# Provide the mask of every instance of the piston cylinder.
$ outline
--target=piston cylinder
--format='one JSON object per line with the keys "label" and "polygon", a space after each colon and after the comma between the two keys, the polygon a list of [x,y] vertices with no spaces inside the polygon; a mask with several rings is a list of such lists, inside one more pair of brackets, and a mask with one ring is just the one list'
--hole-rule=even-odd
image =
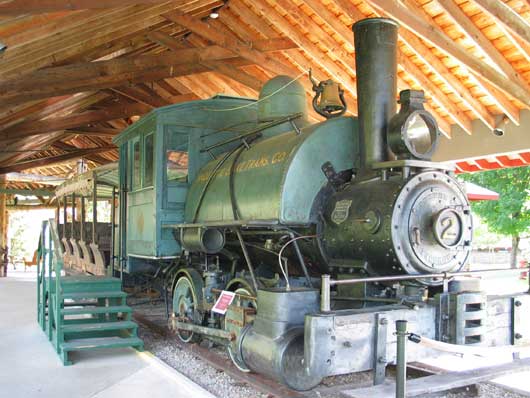
{"label": "piston cylinder", "polygon": [[259,290],[257,299],[260,305],[254,324],[242,335],[240,343],[240,353],[246,366],[257,373],[265,374],[272,378],[297,390],[306,390],[315,386],[321,381],[321,377],[311,374],[306,368],[304,358],[304,315],[319,312],[319,293],[318,289],[296,288],[289,290],[282,288]]}

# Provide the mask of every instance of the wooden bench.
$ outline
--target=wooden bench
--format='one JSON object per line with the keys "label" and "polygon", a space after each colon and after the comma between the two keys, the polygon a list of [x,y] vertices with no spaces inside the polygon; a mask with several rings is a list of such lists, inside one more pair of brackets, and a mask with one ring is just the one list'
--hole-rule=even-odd
{"label": "wooden bench", "polygon": [[37,251],[34,251],[33,257],[29,262],[24,256],[23,260],[24,264],[24,272],[25,272],[27,267],[36,266],[37,264]]}

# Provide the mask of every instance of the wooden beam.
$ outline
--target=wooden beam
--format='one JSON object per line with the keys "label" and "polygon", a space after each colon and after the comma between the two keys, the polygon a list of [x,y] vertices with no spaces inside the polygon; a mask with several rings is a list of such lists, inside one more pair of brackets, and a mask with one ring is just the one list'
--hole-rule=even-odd
{"label": "wooden beam", "polygon": [[269,21],[293,41],[317,63],[325,70],[348,91],[355,96],[356,94],[356,86],[354,80],[347,73],[331,60],[312,42],[298,30],[291,25],[288,20],[266,1],[262,0],[251,1],[252,5],[261,16]]}
{"label": "wooden beam", "polygon": [[14,182],[35,183],[47,185],[60,185],[64,180],[63,178],[59,178],[54,176],[47,176],[38,174],[18,173],[17,172],[6,174],[7,181]]}
{"label": "wooden beam", "polygon": [[88,136],[109,137],[113,137],[119,134],[122,131],[119,129],[99,127],[83,127],[81,128],[69,129],[64,132],[71,134]]}
{"label": "wooden beam", "polygon": [[106,0],[102,1],[86,0],[10,0],[4,1],[0,4],[0,15],[20,15],[30,13],[46,13],[56,11],[69,10],[67,11],[86,9],[101,9],[117,7],[121,7],[140,4],[157,4],[166,2],[166,0]]}
{"label": "wooden beam", "polygon": [[381,11],[387,13],[416,34],[442,51],[457,60],[461,63],[476,75],[482,76],[499,89],[514,97],[526,105],[530,107],[530,92],[524,87],[498,73],[495,69],[469,54],[466,50],[455,43],[441,31],[399,4],[397,0],[368,0],[370,3]]}
{"label": "wooden beam", "polygon": [[101,153],[111,151],[116,149],[116,147],[108,146],[106,147],[90,148],[82,149],[64,154],[37,159],[30,160],[13,164],[5,167],[0,167],[0,175],[12,172],[18,172],[29,169],[48,166],[66,161],[80,158],[88,155]]}
{"label": "wooden beam", "polygon": [[[260,90],[263,82],[260,81],[253,76],[248,74],[245,72],[229,65],[227,65],[221,62],[206,62],[204,61],[200,64],[212,70],[225,75],[232,79],[245,85],[257,91]],[[169,35],[159,32],[153,32],[157,35],[148,35],[160,44],[176,52],[182,51],[182,43]],[[289,42],[295,45],[290,40]]]}
{"label": "wooden beam", "polygon": [[5,51],[0,67],[0,75],[7,77],[19,76],[34,70],[67,62],[77,62],[87,54],[99,48],[107,54],[109,50],[105,51],[104,47],[121,40],[143,34],[153,27],[167,21],[159,15],[175,9],[204,16],[211,8],[224,4],[218,0],[197,0],[181,2],[166,2],[151,6],[144,6],[117,8],[98,11],[82,11],[83,18],[75,19],[76,14],[71,18],[75,20],[74,24],[69,24],[68,20],[64,21],[65,28],[60,24],[46,34],[40,35],[30,34],[35,32],[31,31],[27,33],[23,45],[15,46],[10,46],[10,51]]}
{"label": "wooden beam", "polygon": [[[434,84],[422,71],[418,66],[414,64],[411,60],[398,49],[398,62],[408,74],[412,76],[419,86],[423,88],[432,95],[433,101],[450,115],[452,120],[463,128],[466,132],[471,133],[471,121],[464,112],[452,103],[442,91],[439,87]],[[350,46],[354,47],[353,33],[330,11],[325,7],[321,7],[317,1],[313,0],[306,0],[306,2],[321,19],[326,23],[346,42],[350,44]],[[347,6],[346,13],[350,18],[359,20],[365,17],[351,2],[346,6],[343,1],[338,7]],[[404,81],[400,81],[400,85],[404,85]]]}
{"label": "wooden beam", "polygon": [[184,27],[195,33],[244,58],[248,59],[273,72],[279,74],[292,75],[296,75],[297,71],[287,67],[283,64],[277,61],[272,57],[254,48],[249,43],[245,43],[241,41],[231,39],[213,28],[208,24],[187,15],[184,15],[178,12],[172,12],[162,15],[167,19]]}
{"label": "wooden beam", "polygon": [[[210,46],[205,48],[195,48],[181,49],[175,52],[168,52],[157,56],[149,55],[121,58],[104,61],[80,63],[43,69],[27,74],[22,77],[4,81],[0,83],[0,106],[7,106],[31,100],[98,89],[117,87],[125,83],[158,80],[165,78],[203,72],[208,70],[198,64],[202,61],[220,60],[238,57],[233,52],[219,46]],[[266,51],[278,51],[288,48],[293,48],[293,45],[285,40],[267,40],[257,43],[248,43],[253,52],[260,52],[254,48],[262,48]],[[247,62],[256,63],[258,59],[251,59]],[[153,35],[158,38],[161,34]]]}
{"label": "wooden beam", "polygon": [[53,190],[39,189],[16,189],[4,188],[0,188],[0,194],[24,195],[27,196],[51,196],[55,195]]}
{"label": "wooden beam", "polygon": [[497,0],[474,0],[475,3],[485,12],[494,18],[495,22],[503,24],[506,27],[515,35],[530,44],[530,25],[526,21],[504,2]]}
{"label": "wooden beam", "polygon": [[166,100],[162,98],[155,93],[152,92],[148,94],[144,90],[134,87],[121,86],[111,89],[121,95],[143,104],[151,108],[155,108],[164,106],[169,104]]}
{"label": "wooden beam", "polygon": [[474,23],[453,0],[436,0],[439,4],[447,13],[449,17],[484,54],[494,63],[510,78],[516,79],[516,81],[522,80],[520,75],[515,71],[512,65],[508,62],[504,56]]}
{"label": "wooden beam", "polygon": [[0,139],[20,138],[28,136],[63,130],[76,127],[83,126],[87,124],[100,122],[127,117],[134,115],[141,115],[145,113],[149,110],[144,105],[138,104],[132,104],[125,106],[116,106],[113,108],[85,112],[80,114],[75,114],[67,116],[19,124],[10,128],[0,132]]}

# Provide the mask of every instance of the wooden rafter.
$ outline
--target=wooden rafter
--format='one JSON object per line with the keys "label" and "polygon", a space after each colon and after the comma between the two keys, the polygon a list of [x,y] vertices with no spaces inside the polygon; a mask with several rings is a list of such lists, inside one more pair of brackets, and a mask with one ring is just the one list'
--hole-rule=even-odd
{"label": "wooden rafter", "polygon": [[85,112],[80,114],[75,114],[64,117],[29,122],[21,124],[9,129],[0,132],[0,139],[19,138],[67,129],[93,123],[122,118],[145,113],[149,110],[144,105],[138,104],[132,104],[124,106],[116,106],[113,108],[109,108],[98,110]]}
{"label": "wooden rafter", "polygon": [[[79,63],[43,69],[15,78],[0,83],[0,90],[3,94],[0,99],[0,106],[5,106],[23,102],[28,100],[75,93],[92,89],[114,88],[126,83],[151,81],[169,77],[203,72],[208,69],[200,65],[200,61],[213,61],[231,58],[237,61],[237,54],[220,46],[215,45],[204,48],[185,48],[175,52],[169,52],[158,55],[144,55],[136,57],[122,57],[105,61]],[[265,52],[276,51],[293,48],[294,43],[280,39],[260,41],[246,44],[253,54],[260,53],[262,57],[270,58]],[[247,62],[259,62],[250,56],[246,56]],[[162,34],[149,36],[159,40]],[[121,90],[131,92],[135,89]],[[145,96],[141,96],[144,103]]]}
{"label": "wooden rafter", "polygon": [[188,29],[193,32],[202,36],[222,47],[244,58],[255,62],[277,74],[293,74],[293,69],[287,68],[282,63],[278,62],[272,57],[254,48],[248,43],[246,43],[228,38],[222,33],[214,29],[209,25],[188,15],[184,15],[178,12],[164,14],[165,18]]}
{"label": "wooden rafter", "polygon": [[[484,84],[477,84],[497,105],[517,126],[519,123],[519,110],[512,105],[510,100],[504,92],[496,88],[490,83]],[[423,8],[419,7],[410,0],[404,0],[404,4],[417,15],[422,17],[430,26],[437,26],[436,22]],[[411,32],[408,33],[409,38],[415,45],[411,47],[414,52],[418,52],[418,43],[422,41]],[[496,125],[493,118],[488,119],[483,117],[483,113],[480,117],[486,125],[493,129]],[[470,74],[469,79],[476,81],[482,77],[476,74]],[[447,74],[447,78],[454,77],[452,72],[450,70]],[[430,54],[432,58],[436,58],[431,51],[427,51],[426,54]],[[511,112],[511,110],[515,110],[515,112]]]}
{"label": "wooden rafter", "polygon": [[93,9],[102,9],[140,4],[153,4],[162,3],[168,0],[107,0],[103,1],[85,0],[10,0],[0,3],[0,15],[19,15],[25,13],[45,13],[55,11],[68,10]]}
{"label": "wooden rafter", "polygon": [[399,4],[396,0],[368,0],[370,4],[376,7],[381,11],[387,13],[416,34],[442,51],[453,57],[475,74],[483,77],[499,89],[519,100],[525,105],[530,106],[530,92],[527,88],[528,84],[522,86],[506,77],[503,76],[493,68],[469,54],[466,50],[455,43],[448,37],[442,33],[435,27],[429,24],[418,16]]}
{"label": "wooden rafter", "polygon": [[512,9],[506,4],[498,0],[474,0],[475,3],[483,10],[494,18],[496,22],[501,23],[509,29],[512,33],[528,43],[530,43],[530,24],[522,18]]}
{"label": "wooden rafter", "polygon": [[111,151],[117,148],[109,146],[107,147],[87,148],[74,151],[64,154],[46,157],[44,158],[30,160],[13,164],[8,166],[0,167],[0,175],[12,172],[19,172],[24,170],[56,164],[90,155]]}

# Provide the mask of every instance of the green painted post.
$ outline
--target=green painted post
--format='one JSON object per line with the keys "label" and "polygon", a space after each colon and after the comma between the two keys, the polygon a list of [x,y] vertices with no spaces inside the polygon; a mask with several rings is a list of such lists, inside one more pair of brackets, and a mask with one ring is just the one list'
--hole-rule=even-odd
{"label": "green painted post", "polygon": [[396,398],[405,398],[406,394],[406,342],[408,334],[407,331],[407,320],[397,320],[396,323],[397,349],[396,370]]}

